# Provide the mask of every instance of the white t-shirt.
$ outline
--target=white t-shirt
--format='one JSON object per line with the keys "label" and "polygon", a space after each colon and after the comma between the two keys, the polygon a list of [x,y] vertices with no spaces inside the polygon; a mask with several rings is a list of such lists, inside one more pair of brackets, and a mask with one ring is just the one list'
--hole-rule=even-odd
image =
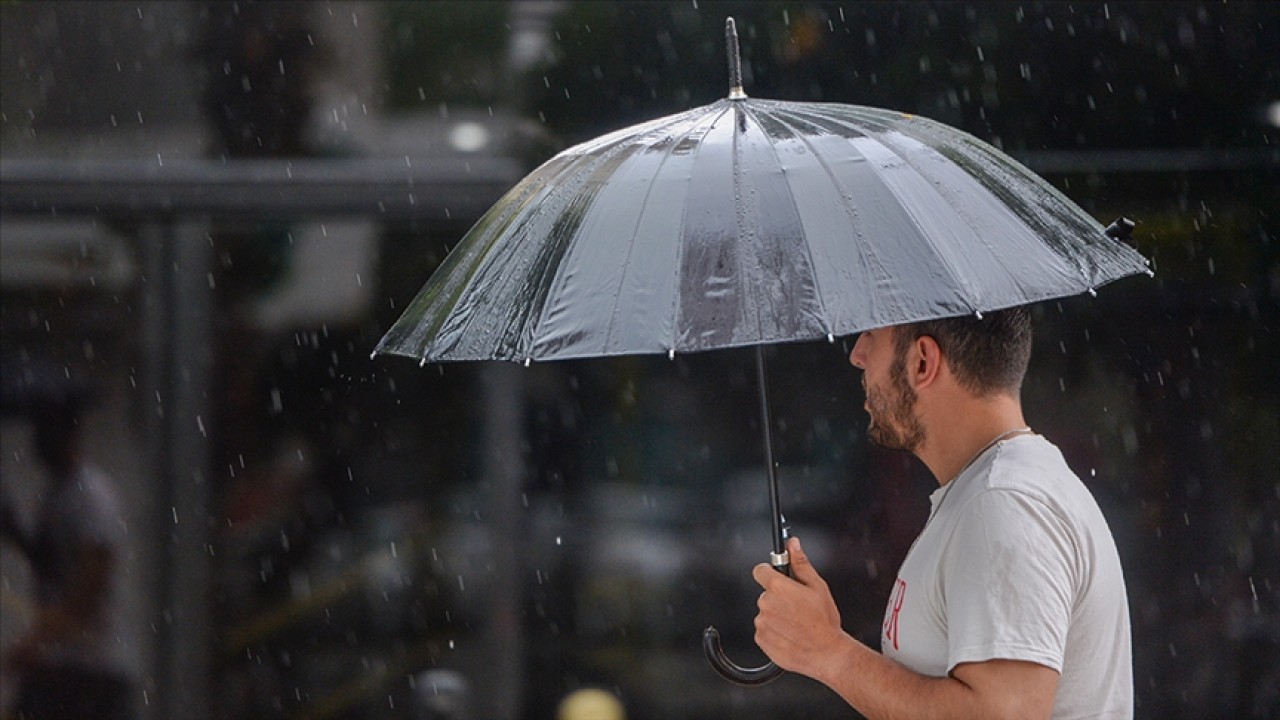
{"label": "white t-shirt", "polygon": [[1057,448],[1041,437],[1029,434],[999,443],[931,497],[932,515],[904,561],[886,610],[882,636],[883,654],[922,674],[943,678],[958,664],[996,659],[1023,660],[1047,666],[1061,673],[1051,717],[1057,719],[1133,717],[1131,642],[1127,596],[1118,555],[1111,533],[1093,497],[1066,464]]}

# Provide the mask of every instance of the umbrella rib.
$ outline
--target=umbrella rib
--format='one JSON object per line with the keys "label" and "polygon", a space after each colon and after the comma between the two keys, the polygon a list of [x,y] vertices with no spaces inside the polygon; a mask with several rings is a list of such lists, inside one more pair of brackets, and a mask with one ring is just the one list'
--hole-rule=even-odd
{"label": "umbrella rib", "polygon": [[[458,264],[468,262],[469,240],[473,237],[485,237],[488,242],[477,250],[469,265],[473,272],[479,271],[497,248],[503,232],[497,231],[487,231],[478,236],[472,236],[480,228],[490,221],[504,230],[520,218],[521,209],[546,194],[546,187],[530,181],[531,177],[541,170],[551,168],[557,160],[553,158],[532,174],[516,185],[508,194],[524,191],[514,208],[504,208],[502,213],[493,216],[497,206],[485,214],[443,261],[438,272],[447,272],[441,278],[452,276],[449,270]],[[438,284],[429,281],[410,304],[407,314],[415,307],[429,308],[438,302],[437,297],[449,290],[454,301],[449,304],[454,307],[460,297],[473,291],[466,282],[451,288],[446,282],[442,281]],[[439,331],[449,320],[450,313],[439,315],[426,333],[418,340],[419,348],[412,355],[425,361],[439,350]],[[468,317],[460,320],[463,331],[470,327],[471,321]],[[386,343],[385,337],[379,347],[380,353]]]}
{"label": "umbrella rib", "polygon": [[[544,198],[549,197],[552,188],[563,187],[559,179],[566,176],[583,177],[589,175],[579,163],[586,160],[592,168],[608,162],[617,154],[626,150],[632,135],[624,129],[580,144],[560,155],[574,154],[573,158],[561,167],[550,177],[543,179],[537,197]],[[552,291],[547,289],[537,300],[540,304],[536,319],[522,329],[511,350],[513,359],[518,359],[522,354],[525,360],[532,358],[534,345],[540,329],[546,319],[547,307],[546,302]],[[639,127],[643,132],[651,132],[669,122],[678,121],[678,117],[654,120]],[[558,278],[561,267],[553,262],[541,268],[540,272]],[[473,314],[465,320],[463,332],[477,319],[478,314]],[[504,285],[514,281],[515,277],[507,277],[500,280]],[[539,282],[536,286],[546,288],[549,284]]]}
{"label": "umbrella rib", "polygon": [[[783,119],[783,107],[779,106],[775,115],[777,122],[791,131],[803,142],[819,165],[831,180],[833,186],[842,190],[846,189],[835,171],[828,163],[821,153],[817,152],[810,140],[801,133],[797,132],[795,126]],[[881,276],[887,273],[867,244],[863,243],[853,243],[864,261],[862,267],[868,268],[873,266],[879,268]],[[849,219],[851,226],[856,226],[855,216],[847,204],[842,204],[842,208]],[[876,293],[868,293],[868,297],[873,304],[877,299]],[[872,315],[876,314],[873,308]],[[864,283],[869,287],[870,283]]]}
{"label": "umbrella rib", "polygon": [[[640,226],[643,221],[655,183],[651,181],[647,188],[634,224],[628,246],[626,262],[618,284],[618,292],[614,292],[613,305],[605,335],[605,347],[609,345],[619,312],[622,295],[621,289],[625,286],[631,265],[630,261],[635,245]],[[653,174],[655,180],[660,176],[662,168],[680,144],[702,126],[703,119],[700,119],[677,139],[669,144]],[[710,125],[714,125],[717,120],[724,114],[723,110],[710,119]],[[678,300],[673,300],[673,316],[679,305]],[[668,349],[675,349],[676,338],[673,337]],[[677,257],[676,269],[681,266],[682,257]],[[678,245],[681,256],[683,252],[683,242]],[[687,204],[689,194],[685,193],[684,198]],[[672,295],[678,299],[678,290]],[[673,329],[677,326],[673,320]],[[686,119],[682,115],[679,120]]]}
{"label": "umbrella rib", "polygon": [[[670,353],[674,353],[680,338],[680,312],[683,298],[681,294],[682,286],[677,276],[677,281],[673,287],[671,311],[672,323],[672,335],[668,347]],[[677,243],[677,255],[675,267],[676,272],[680,273],[684,265],[684,256],[686,247],[683,241],[683,234],[687,224],[683,220],[688,213],[690,195],[686,193],[681,211],[681,241]],[[708,125],[707,132],[711,131],[715,124],[730,108],[729,101],[725,101],[725,107],[716,115],[712,122]]]}
{"label": "umbrella rib", "polygon": [[[825,331],[830,335],[833,331],[833,326],[828,313],[824,295],[820,286],[815,260],[813,256],[811,247],[808,242],[801,242],[811,271],[815,297],[818,304]],[[826,165],[825,161],[816,153],[812,153],[812,146],[789,124],[778,118],[778,122],[804,143],[830,176],[832,171]],[[785,186],[791,191],[790,179],[775,144],[771,142],[767,144],[776,161],[778,167],[787,181]],[[788,192],[788,198],[798,218],[803,219],[795,201],[794,192]],[[750,109],[750,105],[743,104],[748,114],[761,126],[754,113]]]}
{"label": "umbrella rib", "polygon": [[[994,149],[985,147],[980,143],[966,141],[945,148],[969,159],[980,153],[988,162],[974,164],[990,168],[989,172],[1009,175],[1005,164],[1016,162]],[[889,122],[884,116],[896,113],[870,108],[856,108],[858,115],[882,126],[887,130],[895,130],[951,162],[956,160],[929,141],[927,137],[899,124]],[[1018,274],[1005,260],[1005,256],[987,241],[986,236],[970,223],[965,222],[977,240],[990,251],[990,256],[1016,285],[1028,302],[1054,296],[1039,297],[1033,289],[1023,285]],[[1092,288],[1098,284],[1079,256],[1049,248],[1066,265],[1075,269],[1083,288]],[[1040,189],[1063,205],[1069,205],[1071,201],[1055,188],[1036,175],[1030,178],[1039,181]],[[1044,241],[1052,231],[1015,214],[1018,222]],[[967,221],[970,217],[963,206],[955,202],[945,193],[935,190],[935,194],[955,210],[957,215]],[[895,151],[894,146],[881,142],[882,146],[893,153],[922,177],[928,178],[910,158]],[[809,110],[825,119],[842,124],[839,119],[826,114],[821,104],[810,104]],[[988,194],[993,192],[983,178],[970,174],[976,185]],[[923,123],[926,129],[937,122],[918,116],[912,116],[915,123]],[[986,310],[998,309],[994,304]]]}
{"label": "umbrella rib", "polygon": [[[969,158],[973,157],[972,152],[980,153],[990,159],[986,164],[992,167],[991,171],[993,175],[997,173],[1006,176],[1010,175],[1004,166],[1005,162],[1014,162],[1012,159],[995,154],[983,147],[966,142],[964,147],[958,145],[952,150]],[[1091,277],[1089,270],[1082,261],[1084,257],[1061,252],[1053,253],[1061,258],[1063,262],[1072,265],[1079,274],[1081,280],[1086,288],[1092,288],[1096,283]],[[1052,196],[1057,195],[1060,202],[1070,202],[1067,198],[1038,176],[1033,176],[1044,184],[1045,195]],[[1043,229],[1033,228],[1038,235],[1043,235],[1047,232]],[[987,184],[978,178],[979,185],[985,188]],[[1022,221],[1030,226],[1030,221]]]}
{"label": "umbrella rib", "polygon": [[[476,263],[474,271],[478,274],[488,271],[488,261],[495,251],[502,237],[497,232],[490,236],[491,242],[485,249],[483,259]],[[525,200],[524,205],[533,204],[533,198],[544,199],[550,195],[552,190],[557,184],[554,179],[547,179],[530,195]],[[474,324],[482,319],[482,313],[471,312],[461,319],[461,326],[457,333],[460,337],[467,335]],[[509,219],[504,222],[504,227],[516,222],[523,224],[529,222],[519,211],[510,213]],[[560,177],[574,168],[573,162],[569,162],[555,171],[551,178]],[[471,283],[460,289],[460,294],[478,292],[480,287]],[[512,348],[511,358],[497,356],[501,359],[516,359],[518,348]],[[502,281],[503,287],[516,279],[509,276]],[[506,239],[511,240],[509,235]]]}
{"label": "umbrella rib", "polygon": [[[738,242],[734,252],[734,257],[737,262],[738,293],[740,298],[746,297],[746,290],[748,279],[743,266],[743,256],[742,239],[744,235],[745,211],[742,189],[743,177],[740,164],[739,133],[735,130],[731,135],[731,148],[730,161],[733,186],[734,216]],[[762,325],[759,308],[755,308],[755,337],[760,340],[762,333]],[[745,114],[745,110],[735,102],[734,109]],[[740,304],[740,308],[746,308],[746,302]],[[738,119],[735,114],[735,127]]]}
{"label": "umbrella rib", "polygon": [[[935,248],[935,255],[938,259],[941,267],[949,274],[954,287],[964,290],[970,310],[980,311],[975,292],[968,286],[961,274],[948,259],[945,253],[937,251],[937,245],[933,237],[927,232],[909,203],[899,202],[904,214],[916,228],[920,236],[930,246]],[[877,138],[866,134],[862,129],[847,123],[838,118],[822,113],[820,108],[808,107],[809,111],[829,121],[846,128],[853,129],[876,143],[899,159],[917,175],[928,180],[910,160],[897,151],[897,149]],[[871,161],[868,165],[878,177],[883,177],[877,164]],[[884,188],[893,195],[898,196],[892,184],[885,182]],[[946,196],[933,192],[950,207],[951,205]],[[925,182],[927,186],[932,188],[932,183]],[[972,230],[966,223],[967,229]],[[975,232],[975,236],[981,236]]]}
{"label": "umbrella rib", "polygon": [[[1034,293],[1021,282],[1019,275],[1006,261],[1006,256],[990,243],[985,234],[976,229],[970,221],[972,217],[945,193],[935,189],[933,184],[927,185],[936,195],[953,208],[958,216],[966,219],[966,224],[976,240],[988,250],[995,263],[1001,267],[1020,290],[1022,297],[1032,300]],[[955,162],[918,135],[908,133],[902,128],[897,128],[902,134],[914,140],[931,151],[947,159],[948,162]],[[1073,257],[1063,257],[1064,261],[1075,266],[1086,286],[1091,284],[1083,267]],[[928,179],[912,159],[895,151],[895,155],[899,157],[922,177]],[[991,192],[980,180],[974,178],[976,184],[986,192]],[[894,151],[891,145],[884,146]],[[976,307],[974,309],[979,311],[984,308]],[[998,309],[989,306],[988,310]]]}
{"label": "umbrella rib", "polygon": [[[580,144],[573,148],[578,154],[578,159],[594,158],[596,162],[605,162],[614,155],[631,147],[639,137],[656,133],[666,126],[682,123],[695,114],[697,110],[691,110],[674,116],[659,118],[637,126],[622,129]],[[538,313],[538,318],[530,329],[530,354],[536,343],[536,338],[540,336],[542,327],[548,319],[549,305],[544,304]],[[559,285],[564,265],[559,265],[554,268],[553,285]],[[612,332],[613,322],[612,314],[605,342],[607,346],[609,336]],[[621,298],[614,297],[614,313]],[[548,293],[548,297],[555,294],[553,290]],[[628,259],[632,247],[628,246]],[[552,181],[549,185],[557,184]]]}

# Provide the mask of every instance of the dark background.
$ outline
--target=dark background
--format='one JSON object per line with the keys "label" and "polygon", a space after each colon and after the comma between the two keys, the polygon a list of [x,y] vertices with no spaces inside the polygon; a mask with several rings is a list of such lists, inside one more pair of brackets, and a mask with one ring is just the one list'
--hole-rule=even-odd
{"label": "dark background", "polygon": [[[553,717],[562,697],[585,686],[617,694],[631,718],[853,717],[830,692],[800,677],[745,691],[718,681],[699,654],[700,629],[716,623],[738,662],[754,663],[750,569],[770,548],[750,353],[569,362],[522,368],[485,364],[422,368],[401,358],[368,359],[373,345],[479,213],[451,213],[432,186],[415,186],[420,210],[391,216],[333,209],[212,211],[175,217],[109,202],[93,212],[4,204],[3,345],[5,369],[49,362],[101,390],[90,454],[127,486],[139,532],[129,582],[140,649],[139,711],[146,717]],[[1031,425],[1057,443],[1102,504],[1125,562],[1133,623],[1138,718],[1275,717],[1280,710],[1280,263],[1276,216],[1280,208],[1280,13],[1273,3],[695,3],[3,3],[1,127],[6,170],[100,161],[107,170],[165,161],[197,169],[258,161],[337,163],[355,158],[451,169],[499,157],[525,172],[563,147],[620,127],[717,100],[727,94],[723,18],[736,17],[749,96],[884,106],[959,126],[1028,163],[1103,223],[1123,214],[1139,222],[1134,241],[1157,272],[1036,308],[1037,342],[1023,398]],[[836,592],[847,630],[874,644],[893,573],[924,518],[932,480],[916,461],[869,447],[858,379],[846,360],[852,338],[769,349],[783,508]],[[329,248],[330,270],[359,278],[346,309],[262,319],[289,292],[321,307],[326,283],[303,294],[303,247]],[[5,413],[3,489],[29,508],[38,500],[43,476],[26,457],[27,419]],[[179,411],[157,419],[147,377],[175,377],[201,414],[195,454],[173,459],[171,435],[194,430]],[[192,543],[165,529],[183,501],[198,509],[206,588],[194,599],[170,561]],[[5,554],[5,642],[21,629],[22,560]],[[151,319],[168,304],[203,308],[186,329],[157,339]],[[200,612],[192,635],[157,630],[175,605]],[[151,697],[180,695],[183,666],[203,702],[153,706]],[[490,141],[477,151],[449,134],[466,122],[487,129]],[[156,296],[157,273],[196,280]],[[365,247],[358,271],[342,264],[341,247]]]}

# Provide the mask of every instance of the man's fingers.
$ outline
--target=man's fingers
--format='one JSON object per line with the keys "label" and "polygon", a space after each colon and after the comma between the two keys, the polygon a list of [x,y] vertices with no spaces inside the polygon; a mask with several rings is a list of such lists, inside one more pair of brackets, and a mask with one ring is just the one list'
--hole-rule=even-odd
{"label": "man's fingers", "polygon": [[790,559],[792,573],[795,579],[807,586],[812,586],[820,583],[825,585],[825,583],[812,565],[801,544],[799,538],[793,537],[788,541],[788,552]]}
{"label": "man's fingers", "polygon": [[771,585],[775,584],[780,580],[786,580],[785,576],[773,570],[771,566],[764,563],[755,565],[752,572],[753,579],[767,591]]}
{"label": "man's fingers", "polygon": [[753,568],[752,574],[757,583],[767,590],[786,580],[794,580],[807,587],[825,587],[825,582],[812,565],[804,551],[799,539],[793,537],[788,542],[787,548],[790,562],[791,577],[789,578],[768,564],[760,563]]}

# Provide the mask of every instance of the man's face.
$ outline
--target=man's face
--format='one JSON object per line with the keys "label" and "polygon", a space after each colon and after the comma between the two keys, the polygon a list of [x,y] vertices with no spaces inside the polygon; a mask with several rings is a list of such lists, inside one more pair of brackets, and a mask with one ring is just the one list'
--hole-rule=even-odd
{"label": "man's face", "polygon": [[898,352],[894,340],[896,330],[892,328],[881,328],[861,333],[850,356],[850,363],[863,370],[862,382],[866,398],[865,408],[870,416],[868,436],[871,441],[886,448],[915,452],[925,439],[925,430],[915,410],[917,396],[907,380],[905,352]]}

